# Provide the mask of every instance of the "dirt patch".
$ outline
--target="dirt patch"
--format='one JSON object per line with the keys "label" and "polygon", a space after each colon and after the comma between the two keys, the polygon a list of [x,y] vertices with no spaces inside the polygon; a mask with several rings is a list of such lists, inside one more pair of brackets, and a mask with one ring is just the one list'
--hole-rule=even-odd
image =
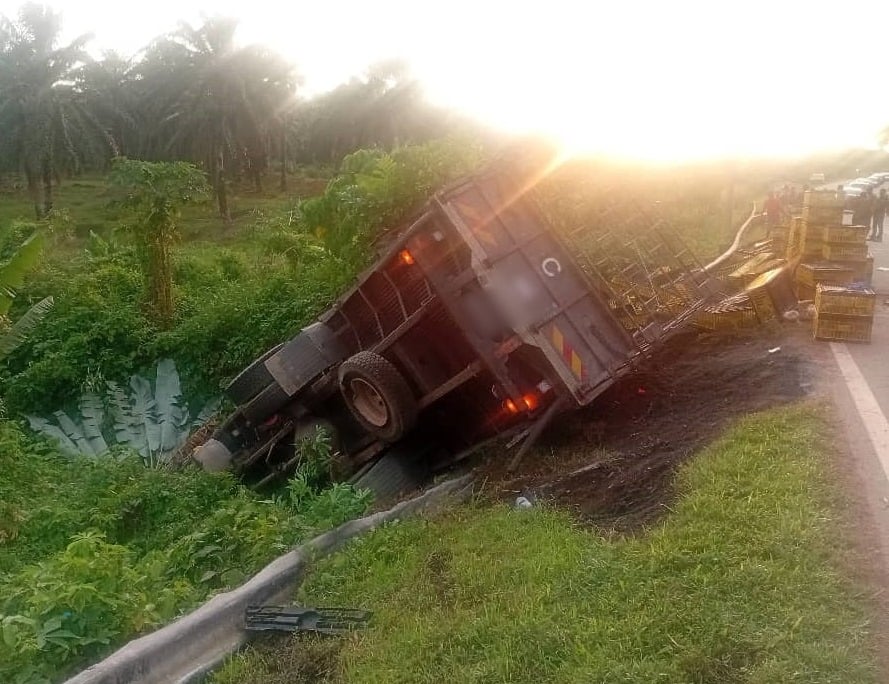
{"label": "dirt patch", "polygon": [[621,380],[586,409],[561,416],[546,433],[515,474],[506,474],[504,454],[486,458],[478,472],[495,496],[512,499],[519,493],[550,500],[575,512],[582,520],[628,531],[653,521],[664,511],[673,495],[671,486],[676,466],[717,437],[734,421],[749,413],[794,401],[806,395],[813,386],[810,357],[813,343],[800,325],[785,328],[759,329],[748,334],[722,335],[691,333],[680,335],[633,374]]}

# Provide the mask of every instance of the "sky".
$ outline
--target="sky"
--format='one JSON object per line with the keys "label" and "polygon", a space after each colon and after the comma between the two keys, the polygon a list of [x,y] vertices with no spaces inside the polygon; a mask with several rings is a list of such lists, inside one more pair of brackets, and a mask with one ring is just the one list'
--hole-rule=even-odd
{"label": "sky", "polygon": [[[125,2],[86,0],[50,0],[50,4],[63,12],[68,38],[88,31],[95,35],[94,52],[109,48],[131,55],[181,20],[198,23],[203,12],[240,18],[239,41],[265,43],[296,62],[305,79],[305,93],[319,93],[363,71],[372,62],[395,57],[407,61],[433,101],[465,112],[501,129],[517,133],[540,132],[560,140],[571,150],[658,161],[793,155],[854,147],[875,147],[876,134],[889,123],[889,1],[868,0],[841,2],[782,0],[660,0],[524,0],[450,0],[446,3],[400,0],[316,0],[309,2],[278,0],[160,0]],[[19,3],[0,0],[0,14],[14,15]]]}

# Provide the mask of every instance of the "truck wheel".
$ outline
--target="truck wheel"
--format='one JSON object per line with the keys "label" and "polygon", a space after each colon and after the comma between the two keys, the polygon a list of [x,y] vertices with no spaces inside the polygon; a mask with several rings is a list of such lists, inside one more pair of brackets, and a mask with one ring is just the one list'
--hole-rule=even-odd
{"label": "truck wheel", "polygon": [[373,352],[362,351],[343,362],[339,369],[339,383],[346,404],[357,420],[369,433],[386,442],[398,441],[413,425],[417,416],[417,403],[409,386],[399,372],[388,360]]}
{"label": "truck wheel", "polygon": [[274,381],[264,362],[283,347],[283,343],[271,349],[253,362],[229,383],[225,391],[226,395],[237,405],[243,405],[252,399]]}
{"label": "truck wheel", "polygon": [[400,450],[391,450],[382,457],[361,475],[353,480],[353,484],[358,488],[370,490],[374,495],[375,503],[390,501],[415,490],[424,484],[429,474],[421,462]]}

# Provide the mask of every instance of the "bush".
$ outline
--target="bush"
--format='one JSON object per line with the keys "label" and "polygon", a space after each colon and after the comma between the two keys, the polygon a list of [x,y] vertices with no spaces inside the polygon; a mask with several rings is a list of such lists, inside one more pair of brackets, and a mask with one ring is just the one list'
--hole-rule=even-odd
{"label": "bush", "polygon": [[46,446],[27,439],[14,424],[0,421],[0,502],[0,679],[3,683],[55,681],[135,635],[155,627],[198,604],[214,592],[241,582],[267,562],[312,534],[360,514],[367,506],[368,496],[345,484],[326,489],[303,478],[296,484],[300,497],[260,498],[227,475],[191,470],[176,472],[144,469],[137,458],[68,460]]}

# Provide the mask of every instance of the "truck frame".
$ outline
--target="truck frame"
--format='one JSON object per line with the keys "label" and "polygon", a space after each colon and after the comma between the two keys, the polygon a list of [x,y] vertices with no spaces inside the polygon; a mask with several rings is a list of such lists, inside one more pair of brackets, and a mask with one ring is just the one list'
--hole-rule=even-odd
{"label": "truck frame", "polygon": [[339,474],[389,495],[384,478],[391,479],[392,459],[414,459],[434,443],[439,460],[454,461],[486,442],[509,433],[532,432],[558,411],[587,405],[678,329],[706,302],[709,276],[659,220],[637,213],[603,227],[559,233],[549,224],[531,196],[533,181],[495,166],[438,192],[382,255],[330,309],[292,339],[268,351],[232,381],[225,392],[237,407],[195,456],[207,469],[264,470],[263,482],[292,468],[301,458],[292,445],[309,431],[324,425],[335,437]]}

